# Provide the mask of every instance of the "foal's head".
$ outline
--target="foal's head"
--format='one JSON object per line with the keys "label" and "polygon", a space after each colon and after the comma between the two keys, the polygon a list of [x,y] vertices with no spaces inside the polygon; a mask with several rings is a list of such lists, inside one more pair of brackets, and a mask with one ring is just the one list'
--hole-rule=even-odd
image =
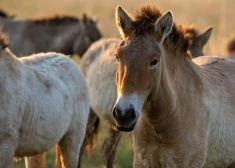
{"label": "foal's head", "polygon": [[82,24],[83,26],[81,32],[78,36],[76,41],[75,42],[73,47],[74,53],[76,53],[80,56],[82,56],[86,51],[92,43],[100,39],[102,36],[98,28],[97,27],[96,22],[89,18],[84,14],[82,20]]}
{"label": "foal's head", "polygon": [[142,7],[140,11],[134,16],[134,20],[119,6],[116,10],[116,19],[117,25],[121,33],[123,40],[116,52],[116,56],[118,63],[118,67],[116,79],[118,91],[118,97],[112,113],[116,121],[118,129],[122,131],[131,131],[133,130],[145,102],[152,90],[159,81],[157,83],[157,77],[161,70],[162,61],[169,60],[172,58],[166,58],[166,53],[179,56],[174,60],[185,57],[191,58],[190,52],[187,51],[190,47],[190,39],[192,39],[192,35],[180,26],[176,26],[173,22],[173,15],[169,10],[166,14],[162,15],[156,6],[148,6]]}

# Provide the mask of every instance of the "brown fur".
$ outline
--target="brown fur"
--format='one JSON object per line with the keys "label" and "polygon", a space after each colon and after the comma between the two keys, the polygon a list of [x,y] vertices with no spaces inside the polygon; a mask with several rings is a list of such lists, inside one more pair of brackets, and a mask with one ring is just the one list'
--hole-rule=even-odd
{"label": "brown fur", "polygon": [[[112,107],[108,108],[110,104],[115,104],[116,93],[115,95],[111,94],[116,92],[116,87],[112,87],[115,83],[105,83],[108,81],[115,81],[115,76],[117,67],[116,65],[116,61],[114,56],[116,49],[122,41],[118,39],[107,39],[103,38],[92,45],[87,51],[84,55],[80,62],[80,66],[83,70],[85,75],[92,74],[92,76],[88,76],[87,78],[90,90],[94,96],[92,97],[96,101],[91,101],[91,105],[96,113],[100,117],[101,121],[108,121],[109,125],[109,131],[106,137],[102,147],[103,161],[104,167],[112,168],[115,157],[116,152],[120,138],[122,133],[115,128],[115,123],[110,113]],[[197,57],[201,55],[204,55],[202,50],[204,46],[198,38],[203,35],[198,32],[195,27],[191,26],[183,26],[183,28],[194,36],[192,43],[194,43],[190,49],[191,53],[193,53],[193,57]],[[97,108],[96,104],[99,104],[100,107],[104,106],[106,109],[101,109]],[[108,93],[108,97],[107,101],[104,97]],[[96,96],[96,92],[100,94],[100,97]],[[109,80],[102,80],[107,79]]]}
{"label": "brown fur", "polygon": [[[235,95],[234,88],[235,79],[234,75],[235,63],[231,60],[214,56],[208,56],[191,59],[190,49],[192,45],[193,36],[190,30],[185,30],[183,27],[172,23],[173,17],[171,11],[161,16],[159,10],[156,6],[144,6],[133,18],[132,27],[124,26],[120,22],[128,24],[128,20],[122,10],[118,6],[116,16],[119,17],[116,21],[120,32],[132,32],[124,35],[124,43],[118,47],[116,56],[119,60],[117,74],[117,85],[118,97],[112,113],[116,121],[118,130],[132,131],[133,139],[133,147],[135,155],[134,160],[134,168],[153,167],[177,168],[228,167],[235,159],[234,143],[235,133],[234,127],[235,115],[235,110],[234,99]],[[121,29],[130,29],[131,31],[124,31]],[[157,64],[151,64],[154,60]]]}
{"label": "brown fur", "polygon": [[[130,32],[136,36],[138,36],[142,35],[146,33],[153,33],[154,31],[154,24],[162,15],[158,7],[154,5],[147,5],[141,7],[140,11],[137,11],[135,15],[133,17],[133,21],[132,26]],[[177,51],[175,52],[185,53],[186,51],[189,47],[191,43],[192,37],[193,37],[191,33],[194,30],[189,31],[189,29],[185,29],[180,26],[176,26],[178,25],[174,24],[172,31],[165,41],[165,43],[169,49],[170,50]],[[166,41],[172,41],[173,46],[172,44]],[[191,57],[187,54],[183,56]]]}

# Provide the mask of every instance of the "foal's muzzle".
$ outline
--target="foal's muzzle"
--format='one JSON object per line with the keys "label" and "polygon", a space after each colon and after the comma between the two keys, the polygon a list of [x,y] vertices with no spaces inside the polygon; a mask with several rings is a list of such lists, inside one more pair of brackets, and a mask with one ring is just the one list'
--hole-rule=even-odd
{"label": "foal's muzzle", "polygon": [[119,106],[114,106],[112,113],[113,116],[117,124],[117,129],[121,131],[129,132],[133,130],[135,126],[136,122],[136,113],[134,108],[131,104],[130,107],[127,109],[123,110],[118,107]]}

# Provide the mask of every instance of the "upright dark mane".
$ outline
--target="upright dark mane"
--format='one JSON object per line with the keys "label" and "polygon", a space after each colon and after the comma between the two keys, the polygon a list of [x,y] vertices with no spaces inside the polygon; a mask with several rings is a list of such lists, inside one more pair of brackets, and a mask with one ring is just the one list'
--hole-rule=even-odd
{"label": "upright dark mane", "polygon": [[[134,22],[132,25],[133,33],[137,35],[140,35],[145,33],[146,32],[154,33],[154,24],[162,15],[159,8],[157,6],[153,5],[147,5],[141,7],[140,11],[137,11],[135,15],[133,16]],[[195,29],[191,28],[185,28],[181,26],[174,24],[174,25],[171,32],[164,41],[164,44],[168,50],[170,50],[182,53],[187,53],[191,44],[192,39],[193,35],[192,32],[196,34],[197,33]],[[188,54],[186,55],[190,57]]]}
{"label": "upright dark mane", "polygon": [[200,33],[198,31],[195,27],[194,25],[180,25],[185,31],[185,33],[188,33],[192,34],[193,37],[197,37]]}
{"label": "upright dark mane", "polygon": [[134,21],[133,25],[134,33],[139,34],[141,34],[147,31],[153,31],[154,29],[154,24],[157,20],[157,19],[161,17],[162,15],[159,8],[157,6],[153,5],[148,5],[146,6],[142,6],[140,10],[141,11],[136,11],[135,15],[134,16]]}
{"label": "upright dark mane", "polygon": [[0,17],[2,17],[6,18],[11,17],[8,13],[1,9],[0,10]]}
{"label": "upright dark mane", "polygon": [[8,47],[9,44],[7,36],[2,32],[2,26],[0,29],[0,45],[3,49],[4,48]]}
{"label": "upright dark mane", "polygon": [[32,22],[39,24],[46,25],[50,24],[51,25],[56,25],[68,23],[78,23],[79,21],[79,19],[77,17],[73,16],[64,16],[56,15],[56,16],[44,18],[36,19],[32,20]]}

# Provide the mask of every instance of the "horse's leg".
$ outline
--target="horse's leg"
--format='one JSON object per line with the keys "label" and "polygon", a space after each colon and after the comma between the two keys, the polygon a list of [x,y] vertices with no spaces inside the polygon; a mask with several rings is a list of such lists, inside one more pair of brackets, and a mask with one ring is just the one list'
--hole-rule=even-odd
{"label": "horse's leg", "polygon": [[116,149],[118,145],[122,134],[121,132],[110,127],[108,135],[105,140],[102,147],[103,159],[103,163],[105,168],[113,168],[114,158],[115,160]]}
{"label": "horse's leg", "polygon": [[9,137],[5,138],[0,137],[0,168],[12,168],[14,164],[14,157],[16,146],[17,143]]}
{"label": "horse's leg", "polygon": [[92,109],[91,107],[90,110],[87,126],[86,130],[86,134],[82,145],[79,157],[79,164],[77,168],[79,168],[81,167],[81,163],[82,155],[85,154],[89,156],[90,156],[91,150],[94,144],[94,141],[97,139],[99,131],[100,120],[97,115],[96,115]]}
{"label": "horse's leg", "polygon": [[85,128],[84,130],[84,135],[81,139],[78,135],[80,133],[77,131],[70,131],[67,133],[65,135],[61,141],[59,142],[59,146],[62,157],[61,158],[62,168],[75,168],[78,166],[80,150],[85,134]]}
{"label": "horse's leg", "polygon": [[28,168],[46,168],[46,161],[45,156],[46,158],[46,153],[44,153],[30,157],[25,157],[25,167]]}

